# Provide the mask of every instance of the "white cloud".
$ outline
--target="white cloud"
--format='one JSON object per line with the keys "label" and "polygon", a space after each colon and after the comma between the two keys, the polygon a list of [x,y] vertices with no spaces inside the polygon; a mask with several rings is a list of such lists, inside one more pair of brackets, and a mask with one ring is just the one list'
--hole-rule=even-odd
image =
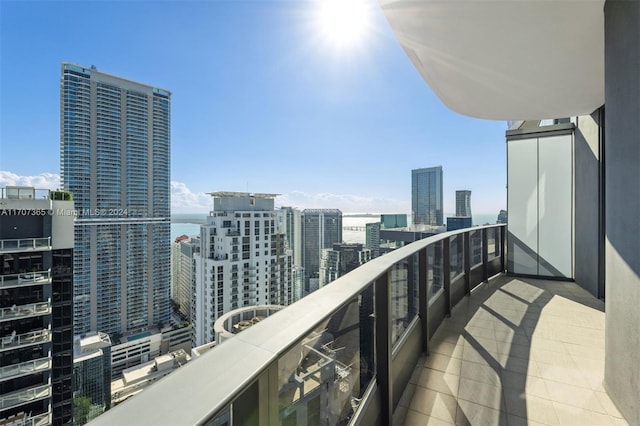
{"label": "white cloud", "polygon": [[[293,206],[301,209],[310,208],[337,208],[346,213],[352,213],[356,212],[363,213],[402,213],[410,211],[410,205],[405,201],[393,198],[371,197],[349,194],[340,194],[323,192],[313,194],[300,191],[294,191],[277,196],[275,202],[276,206]],[[212,201],[209,195],[192,191],[184,182],[171,181],[171,208],[173,213],[208,213],[212,208]],[[0,171],[0,187],[9,186],[30,186],[39,189],[55,189],[60,188],[60,175],[46,172],[31,176],[23,176],[7,171]]]}
{"label": "white cloud", "polygon": [[212,197],[203,193],[198,193],[191,191],[183,182],[171,181],[171,207],[172,213],[206,213],[212,209]]}
{"label": "white cloud", "polygon": [[37,189],[56,189],[60,188],[61,184],[60,174],[49,173],[45,172],[34,176],[23,176],[7,171],[0,171],[0,187],[11,186],[26,186],[33,187]]}

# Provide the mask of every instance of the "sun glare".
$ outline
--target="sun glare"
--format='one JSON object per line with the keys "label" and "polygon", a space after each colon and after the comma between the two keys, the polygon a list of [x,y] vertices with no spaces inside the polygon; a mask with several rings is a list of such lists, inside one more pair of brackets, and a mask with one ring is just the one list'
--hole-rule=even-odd
{"label": "sun glare", "polygon": [[350,45],[362,38],[368,24],[367,20],[368,8],[363,0],[326,0],[321,3],[320,24],[325,38],[336,44],[343,45]]}

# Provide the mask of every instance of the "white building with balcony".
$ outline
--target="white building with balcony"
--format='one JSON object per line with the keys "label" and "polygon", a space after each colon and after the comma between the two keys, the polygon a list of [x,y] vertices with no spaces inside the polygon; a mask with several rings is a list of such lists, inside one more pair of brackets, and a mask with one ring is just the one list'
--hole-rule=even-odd
{"label": "white building with balcony", "polygon": [[195,257],[196,276],[193,307],[194,347],[215,341],[214,321],[226,312],[246,306],[274,304],[287,305],[294,301],[293,255],[286,242],[284,229],[280,227],[281,221],[277,216],[281,212],[274,209],[275,194],[256,194],[236,192],[213,192],[212,196],[214,208],[207,220],[207,224],[201,226],[200,251]]}

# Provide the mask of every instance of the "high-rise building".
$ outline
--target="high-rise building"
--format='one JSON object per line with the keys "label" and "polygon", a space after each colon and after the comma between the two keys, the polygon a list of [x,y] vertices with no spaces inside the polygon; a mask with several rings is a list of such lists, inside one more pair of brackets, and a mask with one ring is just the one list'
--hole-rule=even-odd
{"label": "high-rise building", "polygon": [[365,247],[370,250],[373,258],[380,256],[380,236],[381,222],[375,222],[373,223],[367,223],[365,226]]}
{"label": "high-rise building", "polygon": [[190,321],[192,315],[191,311],[192,303],[193,287],[195,284],[195,270],[194,257],[200,248],[200,243],[199,236],[190,237],[183,234],[172,243],[172,300],[177,306],[179,314],[186,320]]}
{"label": "high-rise building", "polygon": [[496,223],[500,224],[504,224],[508,223],[508,215],[506,210],[500,210],[499,215],[498,213],[497,221]]}
{"label": "high-rise building", "polygon": [[282,211],[281,220],[284,221],[284,228],[287,243],[293,254],[293,261],[295,265],[301,265],[302,261],[301,224],[301,212],[297,208],[291,207],[284,207],[284,206],[279,209]]}
{"label": "high-rise building", "polygon": [[342,212],[337,209],[304,209],[301,214],[302,220],[302,240],[303,244],[302,259],[304,270],[304,295],[319,289],[319,278],[320,260],[322,249],[331,248],[333,244],[342,242]]}
{"label": "high-rise building", "polygon": [[74,326],[77,334],[95,331],[118,334],[143,328],[170,320],[170,103],[171,93],[166,90],[124,79],[89,68],[63,62],[61,84],[61,171],[63,188],[72,193],[78,213],[75,226],[74,277]]}
{"label": "high-rise building", "polygon": [[29,425],[68,424],[72,422],[73,362],[73,234],[74,208],[70,193],[42,191],[27,187],[7,187],[0,190],[0,410],[0,424],[22,424]]}
{"label": "high-rise building", "polygon": [[74,374],[74,403],[76,410],[74,424],[78,425],[86,423],[99,415],[111,407],[111,342],[109,336],[105,333],[98,332],[76,338],[74,345],[74,360],[73,364]]}
{"label": "high-rise building", "polygon": [[403,228],[408,226],[407,221],[407,214],[381,214],[380,218],[381,222],[381,229]]}
{"label": "high-rise building", "polygon": [[456,217],[472,217],[471,208],[471,190],[456,190]]}
{"label": "high-rise building", "polygon": [[196,273],[193,314],[194,337],[193,344],[198,346],[215,340],[214,321],[225,313],[245,306],[262,305],[288,305],[294,301],[292,252],[287,247],[284,229],[280,229],[279,211],[274,210],[274,200],[276,194],[256,194],[237,192],[215,192],[210,194],[213,198],[213,210],[207,218],[207,223],[201,226],[200,252],[195,254],[195,269]]}
{"label": "high-rise building", "polygon": [[413,224],[424,224],[434,226],[438,226],[443,225],[443,171],[441,165],[436,167],[416,169],[412,170],[412,208]]}
{"label": "high-rise building", "polygon": [[319,287],[326,285],[372,259],[372,251],[361,244],[355,243],[336,243],[329,249],[323,249],[320,265],[319,278]]}

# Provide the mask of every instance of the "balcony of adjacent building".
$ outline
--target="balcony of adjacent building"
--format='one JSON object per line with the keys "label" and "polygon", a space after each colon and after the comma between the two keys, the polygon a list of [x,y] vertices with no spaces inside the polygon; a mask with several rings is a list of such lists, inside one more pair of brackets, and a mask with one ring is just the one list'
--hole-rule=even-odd
{"label": "balcony of adjacent building", "polygon": [[51,284],[51,270],[42,270],[38,271],[26,272],[15,274],[0,275],[0,288],[10,288],[24,286],[29,286]]}
{"label": "balcony of adjacent building", "polygon": [[50,236],[45,238],[31,238],[9,239],[0,239],[0,253],[5,252],[17,252],[40,251],[51,250],[51,240]]}

